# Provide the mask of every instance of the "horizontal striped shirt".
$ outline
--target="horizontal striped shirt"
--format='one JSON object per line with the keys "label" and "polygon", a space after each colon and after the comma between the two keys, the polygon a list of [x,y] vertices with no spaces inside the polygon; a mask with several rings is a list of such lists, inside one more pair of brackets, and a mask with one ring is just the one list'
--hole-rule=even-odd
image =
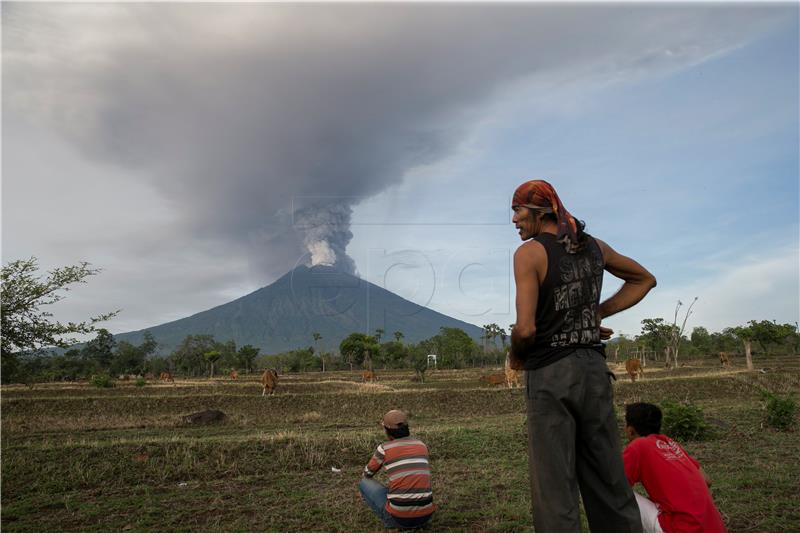
{"label": "horizontal striped shirt", "polygon": [[405,437],[386,442],[378,446],[375,452],[363,471],[365,475],[371,477],[383,467],[389,479],[386,507],[387,512],[396,518],[420,518],[431,514],[437,509],[433,501],[428,449],[422,441],[409,437]]}

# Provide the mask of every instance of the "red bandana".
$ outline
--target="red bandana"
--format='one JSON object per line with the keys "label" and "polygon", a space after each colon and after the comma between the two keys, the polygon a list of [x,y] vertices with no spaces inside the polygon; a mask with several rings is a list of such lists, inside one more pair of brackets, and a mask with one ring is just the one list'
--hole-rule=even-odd
{"label": "red bandana", "polygon": [[550,208],[557,218],[558,231],[556,240],[564,245],[568,253],[575,253],[579,248],[577,236],[577,226],[574,218],[564,207],[554,188],[547,182],[543,180],[531,180],[524,183],[517,188],[512,198],[512,208],[516,206],[522,206],[534,209],[539,208]]}

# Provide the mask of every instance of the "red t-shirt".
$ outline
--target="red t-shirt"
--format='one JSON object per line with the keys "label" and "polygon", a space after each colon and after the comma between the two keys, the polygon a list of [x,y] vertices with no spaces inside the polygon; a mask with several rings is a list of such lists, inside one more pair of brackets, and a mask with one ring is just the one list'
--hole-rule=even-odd
{"label": "red t-shirt", "polygon": [[659,507],[658,521],[665,533],[726,533],[726,529],[720,515],[715,506],[697,461],[686,453],[681,446],[671,439],[660,433],[634,439],[624,450],[624,463],[627,479],[632,486],[639,482],[644,486],[650,498]]}

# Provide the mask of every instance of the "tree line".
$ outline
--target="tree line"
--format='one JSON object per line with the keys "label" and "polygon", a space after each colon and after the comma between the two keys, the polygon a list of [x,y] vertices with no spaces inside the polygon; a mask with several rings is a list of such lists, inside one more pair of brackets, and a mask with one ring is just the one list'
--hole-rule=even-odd
{"label": "tree line", "polygon": [[[442,327],[437,335],[416,343],[405,343],[403,332],[395,331],[391,340],[384,341],[384,331],[378,328],[374,334],[352,333],[340,342],[336,350],[327,351],[319,348],[322,335],[316,332],[309,335],[309,347],[272,354],[261,354],[260,349],[250,345],[238,347],[233,340],[218,341],[211,335],[187,335],[168,356],[156,356],[157,342],[148,331],[139,345],[117,340],[105,329],[98,329],[96,337],[80,348],[71,348],[62,354],[29,354],[19,360],[14,372],[3,373],[3,383],[85,379],[94,374],[103,373],[115,376],[119,374],[146,375],[167,371],[185,377],[213,377],[234,370],[245,374],[273,367],[283,372],[407,369],[412,370],[422,379],[433,364],[428,355],[436,355],[435,368],[450,369],[501,365],[508,347],[504,339],[498,344],[494,337],[482,337],[479,344],[460,328]],[[700,325],[680,338],[680,353],[690,357],[707,356],[725,352],[731,355],[740,354],[752,363],[752,355],[793,354],[800,352],[800,336],[795,325],[752,320],[745,326],[725,328],[722,332],[710,332]],[[607,358],[614,361],[635,357],[669,362],[670,352],[677,354],[671,344],[675,328],[660,318],[642,320],[641,334],[632,337],[618,336],[606,345]]]}
{"label": "tree line", "polygon": [[[209,335],[189,335],[166,357],[156,356],[157,342],[148,332],[139,345],[113,339],[112,333],[95,325],[116,315],[118,310],[79,323],[54,321],[51,314],[42,308],[64,299],[59,292],[100,272],[85,263],[51,270],[45,277],[37,274],[37,259],[31,258],[10,263],[2,268],[2,342],[0,375],[3,383],[84,378],[96,373],[141,375],[168,371],[189,377],[210,376],[233,369],[247,373],[255,369],[276,368],[289,372],[370,369],[413,369],[421,379],[430,364],[429,355],[434,355],[437,368],[461,368],[503,364],[509,332],[495,323],[484,325],[479,345],[462,329],[443,327],[435,336],[416,343],[405,343],[403,331],[395,331],[388,338],[384,329],[376,329],[373,334],[355,332],[343,339],[335,350],[320,349],[325,340],[319,332],[309,332],[309,346],[276,354],[261,354],[259,348],[249,345],[238,347],[233,340],[220,341]],[[747,324],[725,328],[722,332],[711,332],[700,326],[684,335],[684,329],[695,298],[678,327],[678,311],[683,304],[679,301],[671,324],[660,318],[643,319],[640,334],[633,337],[618,336],[609,343],[607,350],[612,358],[639,356],[665,360],[669,366],[677,366],[679,354],[694,356],[727,352],[733,354],[742,353],[751,369],[753,354],[800,353],[800,335],[796,324],[779,324],[775,321],[750,320]],[[96,333],[94,338],[78,349],[74,335]],[[64,349],[63,353],[51,353],[53,347]]]}

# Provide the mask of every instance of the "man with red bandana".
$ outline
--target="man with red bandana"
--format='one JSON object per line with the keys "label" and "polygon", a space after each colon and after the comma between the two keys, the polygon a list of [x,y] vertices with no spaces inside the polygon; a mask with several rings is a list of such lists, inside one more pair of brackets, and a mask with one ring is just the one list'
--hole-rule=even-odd
{"label": "man with red bandana", "polygon": [[[526,390],[528,421],[529,465],[534,527],[537,532],[581,532],[578,492],[582,498],[591,532],[615,533],[642,532],[642,525],[638,508],[625,474],[612,395],[611,374],[606,364],[602,339],[608,339],[613,332],[600,326],[601,320],[635,305],[656,285],[655,277],[635,261],[618,253],[605,243],[585,233],[583,222],[576,220],[565,208],[553,187],[544,180],[531,180],[517,187],[512,201],[513,221],[523,242],[514,255],[517,319],[512,331],[511,363],[513,367],[526,370]],[[623,280],[623,285],[611,298],[599,303],[604,270]]]}

